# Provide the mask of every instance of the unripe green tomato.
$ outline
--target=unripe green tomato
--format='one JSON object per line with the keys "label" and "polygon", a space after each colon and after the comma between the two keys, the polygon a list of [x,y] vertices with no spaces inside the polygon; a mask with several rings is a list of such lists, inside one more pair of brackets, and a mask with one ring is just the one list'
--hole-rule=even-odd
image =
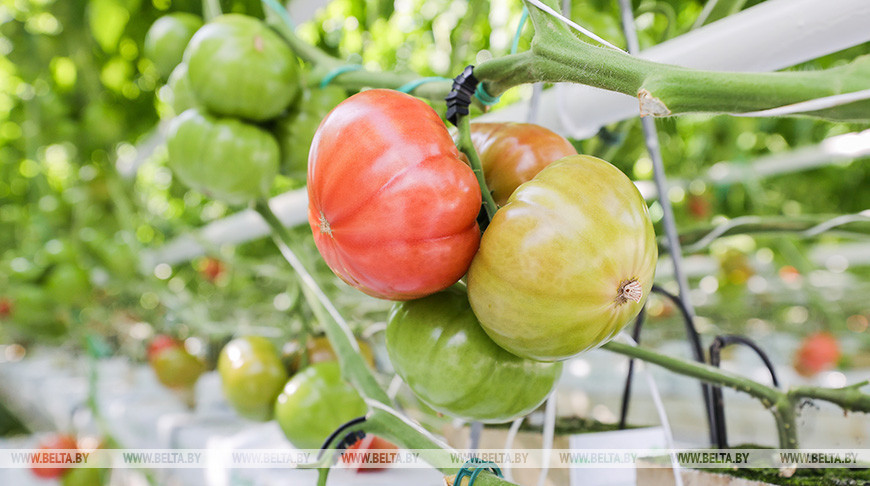
{"label": "unripe green tomato", "polygon": [[219,17],[208,23],[193,36],[183,57],[188,66],[188,73],[196,98],[210,110],[221,115],[236,116],[256,121],[264,121],[275,117],[285,110],[299,94],[299,62],[285,41],[258,19],[238,14],[227,14]]}
{"label": "unripe green tomato", "polygon": [[229,403],[241,416],[252,420],[265,421],[271,419],[276,398],[288,380],[288,376],[277,350],[267,339],[257,336],[235,338],[223,347],[218,360],[218,369],[221,379],[223,392]]}
{"label": "unripe green tomato", "polygon": [[562,360],[609,341],[640,311],[651,289],[657,258],[656,240],[646,204],[635,186],[621,171],[601,159],[578,155],[564,158],[550,165],[514,192],[505,206],[498,211],[486,231],[468,274],[468,292],[471,305],[485,331],[496,343],[516,355],[544,361]]}
{"label": "unripe green tomato", "polygon": [[194,109],[185,111],[170,123],[168,137],[169,165],[183,183],[213,198],[232,204],[244,204],[268,194],[278,169],[278,146],[273,137],[261,128],[230,118],[217,118]]}
{"label": "unripe green tomato", "polygon": [[561,373],[562,363],[545,363],[521,358],[506,351],[493,342],[482,329],[469,304],[465,290],[458,285],[441,292],[419,299],[395,304],[389,315],[386,338],[386,345],[393,367],[419,399],[435,410],[453,417],[490,423],[503,423],[528,414],[540,405],[553,389]]}
{"label": "unripe green tomato", "polygon": [[187,70],[187,65],[181,62],[171,73],[166,85],[160,90],[162,100],[169,105],[175,115],[181,114],[188,109],[197,107],[198,103],[191,88]]}
{"label": "unripe green tomato", "polygon": [[149,359],[150,363],[159,382],[168,388],[185,389],[192,388],[205,369],[204,363],[198,358],[189,353],[182,345],[166,347]]}
{"label": "unripe green tomato", "polygon": [[100,486],[104,484],[105,469],[92,467],[73,467],[62,476],[60,481],[62,486]]}
{"label": "unripe green tomato", "polygon": [[311,449],[319,448],[327,437],[341,425],[348,421],[366,414],[367,406],[356,390],[342,379],[339,364],[332,360],[311,365],[291,378],[277,399],[275,405],[275,417],[285,435],[296,448]]}
{"label": "unripe green tomato", "polygon": [[304,179],[307,175],[308,158],[310,147],[316,131],[322,119],[336,106],[347,97],[346,91],[342,88],[335,86],[329,86],[321,89],[305,90],[298,104],[298,110],[278,120],[275,129],[275,134],[280,146],[282,172],[289,176]]}
{"label": "unripe green tomato", "polygon": [[46,290],[56,302],[67,305],[84,304],[88,302],[91,291],[91,283],[87,272],[76,264],[72,263],[60,263],[51,270],[45,284]]}
{"label": "unripe green tomato", "polygon": [[168,77],[173,70],[182,60],[185,49],[193,35],[204,24],[200,18],[193,14],[180,12],[168,14],[156,20],[149,29],[146,35],[144,43],[144,55],[153,62],[164,79]]}

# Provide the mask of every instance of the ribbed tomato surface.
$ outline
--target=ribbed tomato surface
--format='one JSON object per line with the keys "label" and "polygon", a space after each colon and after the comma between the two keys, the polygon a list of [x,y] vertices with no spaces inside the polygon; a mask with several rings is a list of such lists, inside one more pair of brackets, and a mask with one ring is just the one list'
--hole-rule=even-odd
{"label": "ribbed tomato surface", "polygon": [[463,162],[443,122],[429,106],[414,97],[392,90],[370,90],[352,96],[337,106],[321,123],[311,145],[308,170],[309,220],[318,249],[331,269],[345,281],[372,296],[394,300],[406,300],[421,297],[449,287],[465,274],[479,245],[480,234],[476,221],[482,198],[474,174]]}

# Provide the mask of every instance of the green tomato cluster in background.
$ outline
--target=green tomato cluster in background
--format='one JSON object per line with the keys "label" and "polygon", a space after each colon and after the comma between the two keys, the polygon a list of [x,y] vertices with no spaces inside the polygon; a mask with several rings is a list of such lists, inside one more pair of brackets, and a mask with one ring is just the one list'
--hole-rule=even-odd
{"label": "green tomato cluster in background", "polygon": [[231,406],[240,416],[257,421],[267,421],[274,417],[291,443],[298,448],[318,448],[334,429],[347,421],[365,414],[366,406],[356,391],[342,379],[338,363],[333,355],[328,360],[314,362],[295,372],[289,380],[287,369],[273,344],[267,339],[257,336],[237,337],[225,345],[220,354],[218,365],[224,395]]}

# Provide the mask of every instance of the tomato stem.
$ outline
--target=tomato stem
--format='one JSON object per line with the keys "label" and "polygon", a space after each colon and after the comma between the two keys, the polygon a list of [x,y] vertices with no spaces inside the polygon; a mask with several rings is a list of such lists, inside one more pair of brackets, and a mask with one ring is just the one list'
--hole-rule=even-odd
{"label": "tomato stem", "polygon": [[[849,64],[824,70],[763,73],[705,71],[658,63],[635,57],[613,49],[600,47],[582,41],[563,23],[535,6],[525,1],[535,30],[530,51],[492,59],[479,64],[475,69],[475,76],[484,83],[488,92],[496,96],[517,85],[536,82],[572,82],[596,87],[637,97],[642,115],[663,116],[694,112],[727,113],[745,113],[774,108],[812,99],[870,89],[870,56],[858,57]],[[870,101],[864,100],[806,114],[841,120],[866,120],[870,113]],[[543,0],[549,6],[555,6],[555,0]]]}
{"label": "tomato stem", "polygon": [[459,115],[457,119],[458,136],[457,145],[458,149],[465,154],[476,177],[481,190],[482,201],[490,222],[498,209],[498,207],[487,185],[484,172],[481,161],[475,149],[471,138],[469,117],[465,116]]}
{"label": "tomato stem", "polygon": [[[356,340],[341,315],[292,250],[293,241],[289,232],[270,208],[267,200],[258,200],[255,204],[255,209],[263,218],[270,228],[273,240],[283,256],[297,274],[304,294],[317,318],[321,321],[330,343],[335,351],[344,377],[354,386],[367,403],[369,410],[365,423],[355,425],[352,429],[375,433],[406,448],[426,450],[436,464],[445,462],[434,460],[451,453],[450,447],[391,408],[389,398],[365,363]],[[477,481],[481,485],[509,485],[514,484],[493,476]],[[328,468],[333,452],[327,451],[324,455],[322,466]],[[456,473],[454,468],[438,468],[446,474]],[[318,479],[325,482],[328,472],[321,472]]]}
{"label": "tomato stem", "polygon": [[870,395],[859,390],[870,383],[866,381],[841,388],[828,388],[808,386],[797,386],[784,391],[764,385],[734,373],[705,364],[685,361],[640,347],[612,341],[601,347],[609,351],[658,365],[678,374],[693,377],[708,383],[731,388],[748,394],[760,400],[764,406],[770,410],[776,421],[780,448],[793,449],[799,447],[796,426],[796,408],[803,399],[818,399],[833,403],[845,410],[857,411],[866,413],[870,412]]}

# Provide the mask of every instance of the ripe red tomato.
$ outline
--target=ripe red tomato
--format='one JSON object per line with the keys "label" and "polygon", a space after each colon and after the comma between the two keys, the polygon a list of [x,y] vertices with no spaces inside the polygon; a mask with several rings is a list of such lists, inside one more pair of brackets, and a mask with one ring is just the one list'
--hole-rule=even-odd
{"label": "ripe red tomato", "polygon": [[465,274],[479,244],[480,234],[476,220],[481,205],[481,194],[474,173],[462,160],[445,126],[434,110],[418,99],[396,91],[377,89],[356,94],[338,105],[320,124],[311,146],[308,171],[309,219],[317,247],[329,267],[346,282],[372,296],[394,300],[408,300],[424,296],[449,287]]}
{"label": "ripe red tomato", "polygon": [[519,185],[532,179],[535,175],[552,162],[570,155],[576,155],[577,151],[569,141],[548,129],[538,125],[526,123],[474,123],[470,125],[472,142],[480,158],[488,187],[497,205],[504,205],[510,196]]}
{"label": "ripe red tomato", "polygon": [[[343,456],[342,462],[357,472],[374,472],[384,470],[387,464],[393,463],[394,457],[389,451],[398,451],[398,447],[394,444],[386,440],[371,434],[367,434],[366,436],[360,439],[346,449],[347,452],[356,453]],[[376,460],[370,458],[367,460],[363,454],[370,451],[377,454],[380,459]],[[380,458],[387,459],[381,462]]]}
{"label": "ripe red tomato", "polygon": [[841,353],[837,339],[831,334],[827,332],[818,332],[807,336],[803,339],[800,346],[795,355],[793,364],[796,371],[801,375],[806,377],[810,377],[820,372],[834,368],[840,357]]}
{"label": "ripe red tomato", "polygon": [[[69,435],[63,434],[55,434],[39,443],[38,449],[46,451],[51,450],[74,450],[78,448],[76,438]],[[33,467],[31,468],[34,475],[41,478],[50,479],[60,478],[66,471],[70,469],[70,465],[66,465],[53,467]],[[42,464],[46,464],[44,461]]]}

